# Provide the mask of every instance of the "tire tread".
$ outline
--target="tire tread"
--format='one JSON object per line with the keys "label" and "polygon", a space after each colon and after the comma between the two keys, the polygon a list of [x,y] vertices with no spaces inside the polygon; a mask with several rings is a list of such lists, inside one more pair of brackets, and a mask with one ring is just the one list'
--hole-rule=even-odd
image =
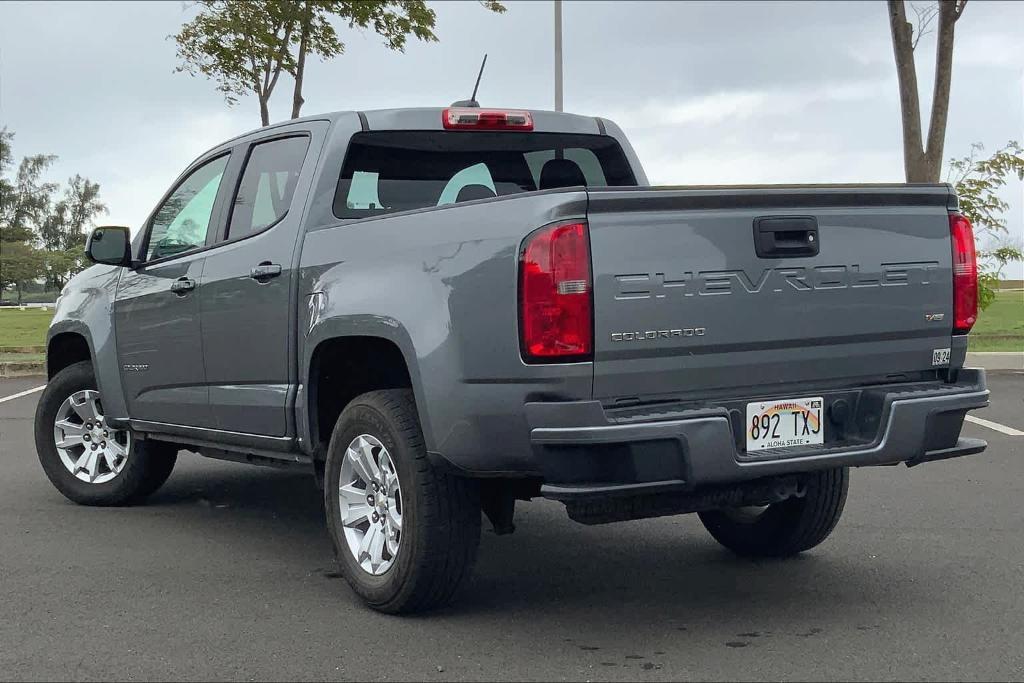
{"label": "tire tread", "polygon": [[35,416],[34,433],[37,453],[44,471],[51,483],[67,498],[78,504],[93,506],[122,506],[140,503],[162,486],[173,471],[178,448],[173,444],[134,437],[128,461],[119,476],[106,484],[98,485],[79,481],[71,475],[60,461],[52,437],[53,424],[48,417],[51,411],[55,411],[70,393],[85,388],[97,389],[92,362],[83,361],[64,368],[51,379],[39,400]]}
{"label": "tire tread", "polygon": [[386,415],[391,426],[413,455],[410,466],[417,471],[412,482],[402,485],[417,485],[419,528],[427,535],[424,541],[427,551],[418,553],[416,566],[411,568],[408,580],[386,600],[374,601],[362,590],[358,579],[347,577],[353,588],[376,609],[390,613],[404,613],[430,610],[448,604],[471,573],[477,554],[481,523],[478,491],[474,483],[434,467],[427,456],[412,392],[407,389],[388,389],[368,392],[354,399],[342,413],[335,428],[335,435],[342,431],[351,409],[365,406]]}
{"label": "tire tread", "polygon": [[845,506],[849,483],[849,468],[837,468],[807,474],[807,492],[803,498],[796,498],[774,504],[754,522],[738,522],[724,511],[716,510],[699,513],[700,519],[709,532],[719,543],[741,556],[758,557],[786,557],[798,554],[815,547],[827,539],[837,525]]}

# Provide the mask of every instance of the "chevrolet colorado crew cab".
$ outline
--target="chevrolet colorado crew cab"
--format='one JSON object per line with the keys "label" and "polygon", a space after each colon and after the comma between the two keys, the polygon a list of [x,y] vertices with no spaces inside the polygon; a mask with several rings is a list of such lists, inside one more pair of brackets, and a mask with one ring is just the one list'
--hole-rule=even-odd
{"label": "chevrolet colorado crew cab", "polygon": [[341,572],[364,602],[387,613],[421,610],[447,603],[471,571],[485,514],[498,534],[512,532],[515,501],[543,497],[563,502],[572,520],[592,524],[696,512],[714,539],[742,556],[789,556],[825,541],[843,512],[851,467],[921,463],[979,453],[986,443],[959,435],[965,413],[989,402],[984,372],[962,367],[976,310],[977,271],[972,230],[949,185],[652,186],[620,127],[602,118],[550,112],[453,107],[334,113],[266,127],[216,146],[184,170],[134,238],[122,227],[97,227],[85,248],[94,265],[71,280],[59,300],[47,341],[48,384],[38,405],[34,435],[41,464],[57,490],[81,505],[118,505],[140,501],[168,479],[180,448],[245,463],[307,466],[323,489],[327,525]]}

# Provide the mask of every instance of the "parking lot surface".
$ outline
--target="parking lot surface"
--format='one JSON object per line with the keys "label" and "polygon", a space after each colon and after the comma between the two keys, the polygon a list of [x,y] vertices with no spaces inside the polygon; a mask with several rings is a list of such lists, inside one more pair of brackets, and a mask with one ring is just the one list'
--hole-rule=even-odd
{"label": "parking lot surface", "polygon": [[[212,461],[183,452],[172,478],[145,506],[117,509],[84,508],[66,501],[45,479],[34,452],[32,418],[39,393],[2,400],[40,384],[39,378],[0,382],[0,679],[212,679],[503,680],[854,679],[1020,679],[1024,672],[1024,438],[967,423],[964,434],[989,440],[989,450],[978,456],[925,465],[855,470],[844,517],[827,543],[797,559],[771,562],[740,561],[715,544],[693,515],[586,528],[568,520],[561,505],[544,501],[520,504],[515,535],[498,537],[485,530],[475,577],[455,608],[416,618],[386,617],[363,608],[335,572],[318,491],[309,475]],[[992,407],[976,415],[1024,431],[1024,373],[991,373]]]}

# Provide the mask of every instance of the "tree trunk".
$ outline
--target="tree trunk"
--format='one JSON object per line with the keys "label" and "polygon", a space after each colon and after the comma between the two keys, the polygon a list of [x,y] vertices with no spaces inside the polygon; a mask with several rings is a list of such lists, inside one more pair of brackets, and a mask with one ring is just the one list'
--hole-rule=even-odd
{"label": "tree trunk", "polygon": [[20,282],[16,283],[17,298],[17,302],[18,306],[22,306],[22,286]]}
{"label": "tree trunk", "polygon": [[304,99],[302,95],[302,90],[304,74],[304,69],[311,25],[311,16],[312,10],[308,2],[305,4],[296,69],[294,76],[294,82],[293,101],[291,115],[291,119],[299,118]]}
{"label": "tree trunk", "polygon": [[913,27],[906,19],[904,0],[888,0],[892,38],[898,78],[902,121],[905,173],[907,182],[940,182],[949,107],[954,39],[954,26],[964,10],[967,0],[938,0],[939,19],[936,52],[936,66],[934,86],[926,146],[922,134],[921,117],[916,70],[914,59]]}
{"label": "tree trunk", "polygon": [[936,53],[936,68],[933,97],[926,152],[926,181],[935,183],[940,180],[943,157],[945,132],[947,126],[951,85],[952,62],[954,42],[954,28],[958,9],[953,1],[939,2],[939,14]]}
{"label": "tree trunk", "polygon": [[269,98],[260,94],[258,97],[259,101],[261,118],[261,125],[265,127],[269,125],[269,115],[268,102]]}
{"label": "tree trunk", "polygon": [[902,122],[905,174],[907,182],[925,182],[927,173],[921,126],[920,107],[916,69],[914,61],[912,37],[913,29],[906,17],[904,0],[888,0],[891,32],[897,71]]}

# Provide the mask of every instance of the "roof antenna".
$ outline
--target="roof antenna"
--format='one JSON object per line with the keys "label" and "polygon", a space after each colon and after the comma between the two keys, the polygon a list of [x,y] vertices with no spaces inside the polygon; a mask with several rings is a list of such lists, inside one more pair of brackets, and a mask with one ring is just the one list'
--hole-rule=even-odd
{"label": "roof antenna", "polygon": [[471,98],[468,100],[461,100],[454,103],[450,106],[457,107],[472,107],[479,108],[480,106],[476,98],[477,93],[482,75],[486,64],[487,55],[485,52]]}

